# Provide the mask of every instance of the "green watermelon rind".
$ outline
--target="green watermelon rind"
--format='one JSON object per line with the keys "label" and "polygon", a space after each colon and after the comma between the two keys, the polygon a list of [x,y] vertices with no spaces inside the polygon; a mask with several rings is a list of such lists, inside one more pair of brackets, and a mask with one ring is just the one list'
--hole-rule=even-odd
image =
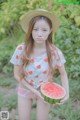
{"label": "green watermelon rind", "polygon": [[44,101],[45,101],[51,104],[59,103],[61,99],[53,99],[48,97],[41,93],[41,94],[44,99]]}
{"label": "green watermelon rind", "polygon": [[[46,95],[43,94],[41,90],[41,94],[44,99],[44,101],[45,101],[51,104],[59,103],[64,97],[66,93],[65,91],[64,88],[62,88],[61,86],[57,84],[59,86],[64,90],[64,96],[62,98],[56,99],[56,98],[51,98]],[[55,83],[56,84],[56,83]]]}

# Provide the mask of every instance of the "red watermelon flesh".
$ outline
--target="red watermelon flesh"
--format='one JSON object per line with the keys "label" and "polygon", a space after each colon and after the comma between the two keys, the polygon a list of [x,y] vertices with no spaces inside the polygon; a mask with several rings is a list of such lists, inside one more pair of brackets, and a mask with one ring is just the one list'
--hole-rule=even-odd
{"label": "red watermelon flesh", "polygon": [[47,96],[49,98],[56,99],[60,99],[64,97],[66,93],[63,87],[56,83],[48,83],[50,82],[43,84],[41,87],[41,94],[42,92],[43,96]]}

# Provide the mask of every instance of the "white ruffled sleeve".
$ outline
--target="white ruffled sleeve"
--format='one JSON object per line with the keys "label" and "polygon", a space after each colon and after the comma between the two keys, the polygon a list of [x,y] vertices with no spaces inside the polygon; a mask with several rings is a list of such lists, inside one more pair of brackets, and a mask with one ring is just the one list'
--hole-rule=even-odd
{"label": "white ruffled sleeve", "polygon": [[58,52],[58,57],[54,58],[56,59],[55,62],[55,66],[58,67],[62,66],[65,62],[66,64],[66,60],[62,52],[59,48],[57,48]]}
{"label": "white ruffled sleeve", "polygon": [[24,43],[23,43],[19,45],[18,45],[15,50],[10,60],[10,64],[11,63],[15,65],[21,65],[21,56],[23,52],[24,48]]}

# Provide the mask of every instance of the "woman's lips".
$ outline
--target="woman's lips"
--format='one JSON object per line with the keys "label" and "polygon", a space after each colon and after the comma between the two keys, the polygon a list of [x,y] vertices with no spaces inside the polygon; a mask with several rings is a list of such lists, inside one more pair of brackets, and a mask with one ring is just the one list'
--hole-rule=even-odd
{"label": "woman's lips", "polygon": [[38,41],[42,41],[42,39],[37,39]]}

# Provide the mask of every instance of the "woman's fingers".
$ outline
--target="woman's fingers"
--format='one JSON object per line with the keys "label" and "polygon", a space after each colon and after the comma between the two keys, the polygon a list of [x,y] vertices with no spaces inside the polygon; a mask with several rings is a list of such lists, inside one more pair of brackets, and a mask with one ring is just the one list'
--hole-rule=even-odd
{"label": "woman's fingers", "polygon": [[65,103],[63,102],[59,102],[61,103],[57,103],[54,105],[61,105]]}

